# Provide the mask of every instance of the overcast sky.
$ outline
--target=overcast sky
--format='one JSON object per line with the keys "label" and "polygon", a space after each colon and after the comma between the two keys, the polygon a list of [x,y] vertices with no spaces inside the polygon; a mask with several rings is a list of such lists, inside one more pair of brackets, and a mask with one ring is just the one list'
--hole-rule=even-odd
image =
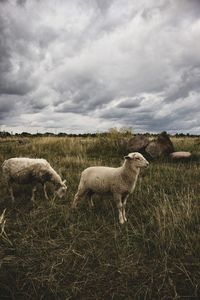
{"label": "overcast sky", "polygon": [[134,132],[158,132],[165,130],[171,133],[179,132],[200,134],[200,0],[39,0],[0,0],[0,130],[6,130],[16,132],[26,131],[31,132],[59,132],[76,133],[104,131],[112,127],[132,127]]}

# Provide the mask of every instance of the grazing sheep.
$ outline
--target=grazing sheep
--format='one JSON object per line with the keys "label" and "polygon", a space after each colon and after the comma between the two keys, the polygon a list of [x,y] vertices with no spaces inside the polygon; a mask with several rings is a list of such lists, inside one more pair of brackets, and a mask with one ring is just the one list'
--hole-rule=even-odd
{"label": "grazing sheep", "polygon": [[8,184],[12,200],[14,203],[14,197],[12,185],[13,183],[24,184],[32,184],[32,195],[31,199],[33,202],[35,198],[36,186],[40,182],[43,186],[44,190],[45,198],[48,199],[46,188],[46,182],[50,182],[53,183],[56,189],[56,193],[61,199],[66,193],[67,187],[65,184],[66,180],[62,181],[61,178],[51,166],[45,159],[38,159],[15,157],[17,158],[12,158],[5,160],[2,166],[3,174]]}
{"label": "grazing sheep", "polygon": [[141,168],[149,165],[148,161],[143,157],[143,155],[137,152],[133,152],[124,157],[125,161],[121,167],[115,168],[99,166],[90,167],[84,170],[82,173],[79,185],[78,190],[75,196],[72,204],[72,208],[76,207],[78,202],[82,196],[87,195],[91,201],[91,205],[93,206],[92,197],[95,194],[103,194],[108,193],[112,194],[117,206],[119,213],[119,221],[122,225],[127,220],[125,214],[125,208],[128,196],[133,193],[137,180],[139,173]]}

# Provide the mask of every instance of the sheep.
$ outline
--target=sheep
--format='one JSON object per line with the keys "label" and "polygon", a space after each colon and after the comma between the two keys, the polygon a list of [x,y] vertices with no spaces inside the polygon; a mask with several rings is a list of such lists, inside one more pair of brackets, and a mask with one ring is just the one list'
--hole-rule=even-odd
{"label": "sheep", "polygon": [[88,196],[91,204],[93,206],[92,196],[95,194],[104,194],[108,193],[112,195],[116,203],[119,213],[119,219],[120,225],[127,221],[125,213],[125,209],[127,200],[129,195],[133,193],[137,180],[141,168],[149,165],[148,161],[143,157],[143,155],[137,152],[133,152],[124,157],[125,161],[121,167],[116,168],[101,166],[96,166],[90,167],[86,169],[82,172],[80,182],[72,204],[72,208],[76,208],[78,202],[82,196]]}
{"label": "sheep", "polygon": [[46,182],[50,182],[53,183],[56,189],[55,195],[57,194],[61,199],[66,194],[67,188],[65,184],[66,180],[62,181],[61,178],[51,166],[45,159],[37,159],[22,157],[15,157],[4,161],[2,165],[2,169],[4,177],[7,181],[11,197],[13,203],[15,199],[13,191],[12,183],[25,184],[32,184],[32,192],[31,201],[34,202],[35,198],[35,193],[37,189],[36,187],[38,183],[41,183],[43,186],[45,198],[48,199],[46,188]]}

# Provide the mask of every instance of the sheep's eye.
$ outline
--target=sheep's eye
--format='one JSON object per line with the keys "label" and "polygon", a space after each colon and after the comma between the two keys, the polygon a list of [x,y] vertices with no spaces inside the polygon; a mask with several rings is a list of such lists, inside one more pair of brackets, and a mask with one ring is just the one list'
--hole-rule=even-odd
{"label": "sheep's eye", "polygon": [[138,157],[136,157],[136,160],[140,160],[140,158]]}

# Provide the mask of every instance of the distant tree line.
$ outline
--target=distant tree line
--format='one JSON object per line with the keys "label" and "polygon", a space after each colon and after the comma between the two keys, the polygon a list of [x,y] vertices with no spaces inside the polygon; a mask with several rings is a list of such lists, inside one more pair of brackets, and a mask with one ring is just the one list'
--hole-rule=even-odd
{"label": "distant tree line", "polygon": [[[127,129],[121,129],[119,130],[115,128],[111,128],[106,132],[89,133],[85,133],[81,134],[82,133],[77,134],[61,132],[57,134],[50,132],[40,133],[36,133],[32,134],[28,132],[16,133],[15,134],[5,131],[0,131],[0,138],[13,137],[84,137],[93,137],[102,136],[104,137],[115,134],[115,135],[120,134],[124,136],[129,136],[133,134],[131,130]],[[177,133],[170,136],[181,137],[199,137],[199,135],[195,134],[185,133],[187,134],[181,133]],[[146,132],[146,133],[140,135],[144,135],[148,137],[151,136],[155,136],[155,137],[160,133],[150,133]]]}

